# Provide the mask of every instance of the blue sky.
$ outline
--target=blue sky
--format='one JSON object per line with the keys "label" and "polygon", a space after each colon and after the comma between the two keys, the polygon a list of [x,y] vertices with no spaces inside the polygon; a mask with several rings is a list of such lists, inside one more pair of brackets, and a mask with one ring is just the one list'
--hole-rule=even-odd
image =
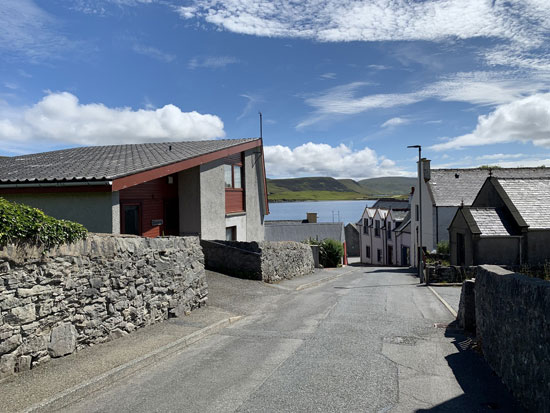
{"label": "blue sky", "polygon": [[263,111],[266,166],[269,177],[326,176],[359,178],[414,174],[416,152],[405,146],[419,143],[435,167],[471,167],[486,164],[509,166],[550,166],[550,2],[544,0],[503,1],[499,0],[381,0],[363,1],[341,0],[268,1],[262,0],[0,0],[0,154],[8,156],[76,146],[178,140],[256,137],[259,133],[258,111]]}

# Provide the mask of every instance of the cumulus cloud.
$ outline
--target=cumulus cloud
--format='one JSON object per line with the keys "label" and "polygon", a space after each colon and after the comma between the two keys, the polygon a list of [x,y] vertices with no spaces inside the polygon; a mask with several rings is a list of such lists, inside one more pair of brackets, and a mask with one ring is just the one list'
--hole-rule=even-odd
{"label": "cumulus cloud", "polygon": [[395,117],[388,120],[381,125],[381,127],[385,128],[394,127],[406,124],[411,122],[411,120],[409,119],[399,117]]}
{"label": "cumulus cloud", "polygon": [[291,149],[287,146],[277,145],[264,147],[266,166],[266,170],[269,176],[276,178],[314,176],[329,176],[337,178],[350,178],[359,179],[380,176],[405,176],[410,175],[396,166],[395,162],[382,156],[378,156],[375,151],[367,147],[359,150],[355,150],[343,144],[334,147],[327,144],[318,144],[310,142]]}
{"label": "cumulus cloud", "polygon": [[81,104],[74,94],[66,92],[49,94],[33,106],[20,108],[12,107],[4,103],[0,108],[0,142],[2,146],[24,148],[31,151],[36,149],[36,145],[51,146],[62,144],[95,145],[152,142],[172,140],[199,140],[219,138],[225,136],[223,123],[218,116],[194,112],[183,112],[177,107],[171,104],[152,110],[133,110],[127,107],[119,108],[110,108],[100,103]]}
{"label": "cumulus cloud", "polygon": [[480,105],[498,105],[508,103],[548,88],[547,84],[542,81],[538,82],[531,79],[518,79],[515,74],[504,72],[499,73],[491,72],[464,72],[446,76],[416,91],[401,93],[379,94],[359,93],[371,84],[363,82],[355,82],[331,88],[318,94],[305,99],[305,103],[314,108],[313,113],[298,124],[297,128],[306,127],[321,121],[344,115],[353,115],[375,109],[382,109],[409,105],[430,99],[436,99],[442,101],[464,102]]}
{"label": "cumulus cloud", "polygon": [[477,125],[472,133],[452,138],[445,142],[431,146],[431,149],[438,151],[452,149],[458,149],[466,147],[511,142],[532,142],[535,146],[550,147],[550,93],[537,94],[500,106],[494,111],[487,115],[479,116]]}

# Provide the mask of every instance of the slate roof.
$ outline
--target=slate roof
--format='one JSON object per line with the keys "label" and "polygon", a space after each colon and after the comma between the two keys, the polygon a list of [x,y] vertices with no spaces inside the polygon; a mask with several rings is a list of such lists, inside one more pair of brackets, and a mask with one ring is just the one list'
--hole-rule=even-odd
{"label": "slate roof", "polygon": [[392,210],[391,212],[392,218],[396,221],[403,221],[408,214],[410,214],[411,213],[407,210]]}
{"label": "slate roof", "polygon": [[411,210],[407,211],[401,222],[399,224],[394,230],[394,231],[399,232],[404,231],[406,226],[409,224],[410,224],[411,215],[410,211]]}
{"label": "slate roof", "polygon": [[111,180],[167,165],[257,140],[256,138],[244,139],[193,141],[100,146],[82,147],[20,156],[0,158],[0,182],[5,183],[76,181]]}
{"label": "slate roof", "polygon": [[482,236],[506,236],[515,235],[513,229],[513,225],[499,209],[491,208],[486,208],[470,207],[466,209],[471,215],[476,224],[477,228],[471,228],[474,232],[478,233]]}
{"label": "slate roof", "polygon": [[[471,205],[486,179],[489,175],[489,170],[477,168],[471,169],[431,169],[431,178],[428,183],[434,201],[437,206],[460,206],[462,202],[467,206]],[[493,176],[499,178],[550,178],[550,168],[497,168],[492,170]]]}
{"label": "slate roof", "polygon": [[550,229],[550,179],[501,179],[497,181],[502,187],[530,229]]}
{"label": "slate roof", "polygon": [[276,221],[265,221],[265,240],[270,241],[294,241],[301,242],[311,238],[321,241],[328,238],[337,240],[345,243],[344,226],[343,222],[335,223],[280,223]]}
{"label": "slate roof", "polygon": [[376,208],[376,207],[395,210],[408,210],[409,208],[409,201],[407,200],[400,200],[389,198],[381,198],[376,201],[372,207],[372,208]]}

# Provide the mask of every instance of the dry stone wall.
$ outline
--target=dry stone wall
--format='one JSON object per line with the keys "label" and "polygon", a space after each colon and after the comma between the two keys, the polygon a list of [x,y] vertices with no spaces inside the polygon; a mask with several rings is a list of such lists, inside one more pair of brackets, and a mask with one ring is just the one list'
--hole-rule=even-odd
{"label": "dry stone wall", "polygon": [[74,244],[62,246],[46,253],[37,249],[9,246],[0,251],[0,378],[18,371],[26,370],[43,363],[54,357],[61,357],[87,346],[111,340],[129,333],[140,327],[158,322],[172,316],[179,316],[205,303],[207,296],[203,254],[197,237],[164,237],[152,239],[131,236],[95,235]]}
{"label": "dry stone wall", "polygon": [[550,412],[550,282],[513,273],[496,266],[484,265],[478,268],[475,283],[475,308],[476,334],[481,343],[484,355],[489,364],[516,397],[531,411]]}
{"label": "dry stone wall", "polygon": [[272,283],[312,273],[314,269],[313,255],[310,246],[302,243],[290,241],[275,242],[271,241],[251,242],[223,241],[203,241],[201,243],[204,251],[207,268],[227,274],[242,278],[260,280],[268,283]]}

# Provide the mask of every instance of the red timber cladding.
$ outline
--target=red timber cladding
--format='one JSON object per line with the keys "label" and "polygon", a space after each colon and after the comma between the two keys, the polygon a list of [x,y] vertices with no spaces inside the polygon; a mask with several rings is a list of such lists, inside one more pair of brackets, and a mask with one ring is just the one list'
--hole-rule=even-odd
{"label": "red timber cladding", "polygon": [[[166,235],[177,235],[168,232],[178,232],[175,229],[171,231],[166,228],[167,218],[165,215],[165,204],[169,203],[171,208],[178,208],[178,188],[177,175],[171,175],[173,181],[172,185],[168,183],[168,177],[164,177],[160,178],[124,189],[120,191],[120,196],[121,214],[122,214],[124,204],[139,204],[141,215],[141,232],[143,236],[150,237],[156,237],[162,235],[163,230]],[[164,225],[153,226],[151,221],[161,219],[164,221]],[[121,215],[121,221],[125,218]]]}
{"label": "red timber cladding", "polygon": [[240,152],[226,157],[222,159],[225,165],[236,165],[240,166],[242,170],[241,181],[241,186],[244,188],[225,188],[225,208],[226,214],[241,212],[245,211],[245,189],[244,187],[245,183],[244,168],[243,166],[244,152]]}

